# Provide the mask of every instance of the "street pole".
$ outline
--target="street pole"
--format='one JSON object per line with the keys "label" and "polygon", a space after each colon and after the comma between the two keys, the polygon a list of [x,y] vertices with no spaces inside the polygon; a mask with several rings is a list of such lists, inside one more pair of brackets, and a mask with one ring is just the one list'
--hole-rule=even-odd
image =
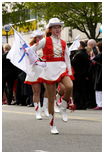
{"label": "street pole", "polygon": [[4,29],[6,33],[6,43],[8,43],[8,32],[9,32],[11,27],[9,25],[5,25],[4,28]]}
{"label": "street pole", "polygon": [[6,31],[6,43],[8,43],[8,31]]}

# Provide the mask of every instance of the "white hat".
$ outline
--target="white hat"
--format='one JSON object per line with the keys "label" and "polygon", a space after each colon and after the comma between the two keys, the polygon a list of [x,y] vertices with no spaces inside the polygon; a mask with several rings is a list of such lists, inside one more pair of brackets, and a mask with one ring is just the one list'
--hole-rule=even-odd
{"label": "white hat", "polygon": [[62,26],[64,23],[65,22],[61,22],[58,18],[51,18],[49,21],[49,22],[46,27],[47,29],[52,26],[57,25],[58,25]]}
{"label": "white hat", "polygon": [[36,30],[31,34],[31,38],[44,35],[44,34],[45,33],[40,30]]}

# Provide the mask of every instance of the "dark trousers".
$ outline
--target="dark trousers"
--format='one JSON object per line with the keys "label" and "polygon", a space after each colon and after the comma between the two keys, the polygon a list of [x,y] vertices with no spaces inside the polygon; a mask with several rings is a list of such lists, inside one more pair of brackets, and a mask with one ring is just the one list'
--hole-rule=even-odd
{"label": "dark trousers", "polygon": [[8,105],[10,105],[12,101],[13,97],[13,90],[14,80],[13,79],[9,79],[8,77],[8,79],[4,78],[2,80],[2,99],[3,97],[4,92],[5,92],[7,99]]}
{"label": "dark trousers", "polygon": [[73,96],[74,102],[76,105],[78,110],[79,109],[87,109],[89,105],[89,81],[85,79],[77,78],[79,79],[75,79],[73,82]]}

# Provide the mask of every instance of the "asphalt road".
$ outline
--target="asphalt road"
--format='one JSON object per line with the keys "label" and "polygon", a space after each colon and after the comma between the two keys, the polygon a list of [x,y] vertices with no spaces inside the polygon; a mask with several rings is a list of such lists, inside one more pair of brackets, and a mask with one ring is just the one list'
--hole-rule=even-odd
{"label": "asphalt road", "polygon": [[88,110],[77,110],[71,114],[69,110],[68,111],[69,121],[66,123],[61,120],[61,117],[59,113],[55,113],[56,121],[56,125],[59,131],[59,135],[54,135],[50,134],[49,122],[48,118],[44,116],[44,112],[43,115],[43,120],[37,120],[35,119],[34,108],[32,107],[26,107],[13,105],[7,106],[9,105],[3,105],[2,108],[2,152],[101,152],[102,150],[102,111]]}

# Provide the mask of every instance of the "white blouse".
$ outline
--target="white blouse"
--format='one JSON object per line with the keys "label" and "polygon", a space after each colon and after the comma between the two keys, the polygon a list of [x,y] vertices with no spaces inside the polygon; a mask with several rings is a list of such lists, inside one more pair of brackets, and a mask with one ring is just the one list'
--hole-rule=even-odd
{"label": "white blouse", "polygon": [[[56,38],[53,36],[51,36],[52,41],[53,45],[54,58],[55,57],[61,57],[62,51],[62,49],[61,40]],[[45,47],[46,40],[44,37],[43,39],[39,41],[39,44],[38,42],[35,46],[34,44],[31,48],[34,49],[32,50],[36,52],[36,51],[40,50],[40,49]]]}

